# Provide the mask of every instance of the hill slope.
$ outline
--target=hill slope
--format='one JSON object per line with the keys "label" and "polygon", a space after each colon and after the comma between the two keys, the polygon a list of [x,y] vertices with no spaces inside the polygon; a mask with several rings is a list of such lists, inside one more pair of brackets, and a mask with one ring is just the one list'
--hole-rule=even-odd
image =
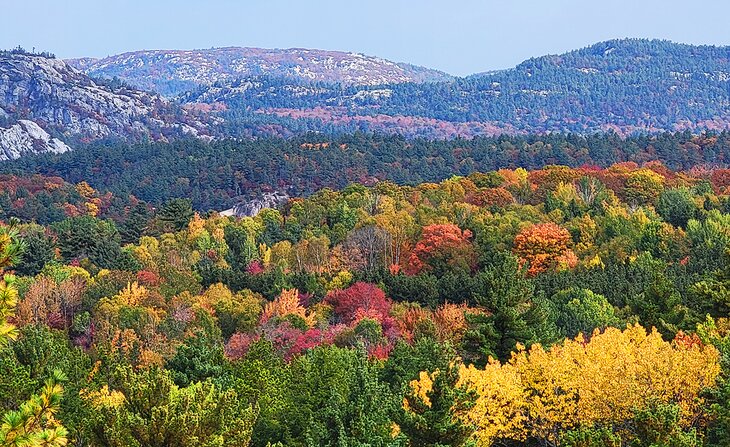
{"label": "hill slope", "polygon": [[615,130],[619,132],[673,130],[700,128],[727,128],[730,123],[730,47],[694,46],[655,40],[625,39],[599,43],[590,47],[560,55],[552,55],[531,59],[511,69],[437,83],[404,83],[373,87],[293,84],[290,80],[261,79],[218,84],[186,96],[186,100],[195,103],[220,103],[237,112],[253,109],[286,126],[320,130],[339,126],[348,130],[380,130],[398,132],[413,136],[468,136],[506,132],[531,132],[554,131],[585,132]]}
{"label": "hill slope", "polygon": [[464,78],[451,78],[441,73],[349,53],[304,50],[270,50],[235,48],[193,51],[143,51],[100,60],[80,59],[72,62],[93,75],[117,76],[139,85],[170,93],[191,87],[173,102],[115,81],[94,79],[59,60],[23,55],[0,57],[0,127],[25,119],[34,121],[56,138],[60,135],[86,140],[115,137],[132,141],[147,138],[157,140],[185,134],[243,137],[270,135],[289,136],[308,131],[338,133],[358,131],[396,133],[409,137],[446,138],[542,132],[568,132],[587,133],[612,130],[624,135],[643,132],[730,128],[730,47],[695,46],[655,40],[625,39],[602,42],[577,51],[529,59],[512,69],[478,74]]}
{"label": "hill slope", "polygon": [[228,47],[203,50],[156,50],[131,52],[99,59],[85,58],[68,60],[70,64],[93,76],[110,78],[117,77],[134,86],[168,95],[174,95],[201,85],[211,85],[218,82],[262,75],[317,82],[341,83],[351,85],[371,85],[408,82],[424,82],[449,80],[450,76],[442,72],[356,53],[303,49],[271,49]]}
{"label": "hill slope", "polygon": [[69,143],[90,141],[108,138],[130,141],[145,140],[164,140],[177,136],[206,134],[209,124],[158,95],[148,93],[123,86],[102,83],[71,67],[62,60],[15,51],[11,52],[0,52],[0,158],[14,158],[27,152],[66,151],[68,147],[52,135]]}

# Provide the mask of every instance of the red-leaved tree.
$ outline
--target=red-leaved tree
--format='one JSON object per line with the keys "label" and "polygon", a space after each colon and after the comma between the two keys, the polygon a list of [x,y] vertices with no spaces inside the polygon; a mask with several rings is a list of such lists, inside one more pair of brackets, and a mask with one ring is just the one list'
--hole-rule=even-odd
{"label": "red-leaved tree", "polygon": [[424,271],[434,272],[436,274],[442,274],[449,271],[459,270],[464,271],[470,271],[476,266],[476,253],[470,240],[472,233],[468,230],[462,230],[455,224],[433,224],[423,227],[421,238],[411,253],[406,270],[407,274],[417,274]]}

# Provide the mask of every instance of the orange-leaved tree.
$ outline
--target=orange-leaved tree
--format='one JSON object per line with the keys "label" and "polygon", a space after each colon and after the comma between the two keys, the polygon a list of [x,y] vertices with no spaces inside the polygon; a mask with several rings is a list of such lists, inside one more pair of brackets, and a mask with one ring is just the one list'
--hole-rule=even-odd
{"label": "orange-leaved tree", "polygon": [[529,274],[534,275],[549,270],[571,268],[577,264],[577,258],[569,246],[571,239],[570,233],[565,229],[554,223],[549,222],[533,225],[526,228],[516,235],[513,244],[513,251],[519,257],[521,262],[529,265]]}
{"label": "orange-leaved tree", "polygon": [[454,224],[432,224],[423,228],[421,237],[411,253],[406,271],[410,274],[415,274],[425,271],[432,272],[437,275],[456,270],[471,271],[476,265],[476,253],[471,242],[472,232],[468,230],[463,230]]}

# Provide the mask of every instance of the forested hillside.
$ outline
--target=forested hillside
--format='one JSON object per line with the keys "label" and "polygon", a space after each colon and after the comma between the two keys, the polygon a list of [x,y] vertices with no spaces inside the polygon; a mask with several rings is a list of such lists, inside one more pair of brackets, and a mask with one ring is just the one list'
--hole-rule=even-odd
{"label": "forested hillside", "polygon": [[730,441],[730,47],[694,46],[654,40],[627,39],[604,42],[568,53],[531,59],[512,69],[454,78],[436,71],[353,53],[242,48],[183,51],[140,51],[101,59],[58,60],[51,54],[14,50],[0,52],[0,447],[728,447]]}
{"label": "forested hillside", "polygon": [[[0,261],[5,274],[0,290],[0,409],[6,422],[0,427],[1,445],[60,445],[159,446],[377,445],[590,446],[728,446],[729,315],[730,175],[727,170],[671,171],[658,162],[644,164],[622,163],[607,168],[551,166],[538,170],[504,169],[404,187],[388,182],[323,190],[245,219],[196,214],[188,200],[174,199],[155,209],[98,192],[85,183],[74,185],[52,178],[3,178],[5,225],[0,226]],[[30,223],[34,213],[8,220],[8,211],[33,198],[49,225]]]}
{"label": "forested hillside", "polygon": [[[182,97],[185,102],[225,105],[230,126],[251,119],[245,112],[256,111],[286,128],[316,130],[338,128],[347,130],[386,131],[415,136],[425,136],[438,138],[542,131],[577,132],[592,132],[611,129],[627,135],[635,131],[649,131],[695,129],[726,129],[730,118],[730,47],[694,46],[656,40],[625,39],[602,42],[586,48],[559,55],[544,56],[528,60],[511,69],[435,83],[403,83],[375,86],[349,86],[301,83],[274,78],[256,78],[217,84]],[[281,121],[281,117],[294,118],[293,122]]]}
{"label": "forested hillside", "polygon": [[563,54],[532,58],[512,68],[455,79],[439,72],[355,54],[314,50],[274,50],[235,48],[187,51],[140,51],[97,60],[80,59],[69,62],[93,76],[157,91],[176,98],[185,110],[209,113],[208,124],[214,124],[214,135],[245,137],[265,135],[289,136],[307,131],[338,133],[358,131],[396,133],[407,137],[446,138],[542,132],[566,132],[589,133],[612,130],[624,135],[641,132],[726,129],[730,120],[730,49],[726,47],[685,45],[662,40],[624,39],[607,41]]}

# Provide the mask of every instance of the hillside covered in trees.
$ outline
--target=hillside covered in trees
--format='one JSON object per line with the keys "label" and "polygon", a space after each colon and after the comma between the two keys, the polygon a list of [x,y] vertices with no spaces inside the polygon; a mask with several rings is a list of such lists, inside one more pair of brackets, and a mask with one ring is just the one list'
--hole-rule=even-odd
{"label": "hillside covered in trees", "polygon": [[293,195],[308,195],[324,187],[342,188],[353,182],[370,185],[381,179],[411,185],[425,182],[437,182],[455,175],[468,175],[472,172],[521,167],[535,170],[546,165],[559,164],[574,167],[590,166],[605,167],[627,161],[641,164],[658,159],[671,169],[680,170],[729,167],[730,159],[730,132],[695,134],[679,132],[621,138],[614,133],[583,136],[561,134],[445,140],[406,139],[401,136],[356,133],[335,137],[313,134],[289,138],[260,138],[253,140],[224,140],[208,143],[198,140],[179,140],[171,143],[123,144],[97,144],[60,155],[27,157],[0,165],[0,173],[29,177],[35,174],[58,177],[73,183],[86,182],[103,193],[111,192],[119,199],[132,196],[156,206],[172,198],[189,198],[197,211],[224,210],[238,202],[272,190],[285,191]]}
{"label": "hillside covered in trees", "polygon": [[[278,50],[229,48],[188,51],[140,51],[97,60],[86,58],[69,61],[54,58],[52,54],[27,52],[21,48],[0,52],[0,161],[43,152],[57,153],[82,148],[91,142],[171,141],[186,138],[210,139],[292,137],[308,132],[338,135],[360,132],[398,135],[410,139],[445,139],[566,132],[588,135],[609,130],[623,136],[666,131],[726,131],[730,122],[730,47],[695,46],[657,40],[624,39],[607,41],[567,53],[532,58],[510,69],[457,78],[432,70],[351,53],[296,49]],[[139,88],[158,89],[153,93]]]}
{"label": "hillside covered in trees", "polygon": [[[196,213],[188,199],[171,199],[157,207],[54,177],[3,177],[0,264],[5,274],[0,286],[0,404],[2,445],[197,446],[341,445],[416,446],[727,446],[730,432],[730,348],[730,258],[730,174],[724,169],[671,170],[659,162],[622,162],[605,168],[552,166],[534,170],[498,169],[408,186],[382,181],[321,190],[244,219]],[[31,201],[36,211],[19,213]]]}
{"label": "hillside covered in trees", "polygon": [[695,46],[657,40],[622,39],[597,43],[589,47],[562,54],[532,58],[510,69],[434,83],[401,83],[372,86],[345,86],[336,84],[295,82],[274,76],[252,77],[217,83],[182,96],[181,101],[191,106],[213,105],[224,110],[228,129],[245,135],[257,121],[269,121],[274,127],[256,126],[258,130],[330,130],[391,132],[416,137],[445,138],[552,131],[581,133],[611,130],[627,135],[637,131],[649,132],[691,129],[727,129],[730,118],[730,47]]}

